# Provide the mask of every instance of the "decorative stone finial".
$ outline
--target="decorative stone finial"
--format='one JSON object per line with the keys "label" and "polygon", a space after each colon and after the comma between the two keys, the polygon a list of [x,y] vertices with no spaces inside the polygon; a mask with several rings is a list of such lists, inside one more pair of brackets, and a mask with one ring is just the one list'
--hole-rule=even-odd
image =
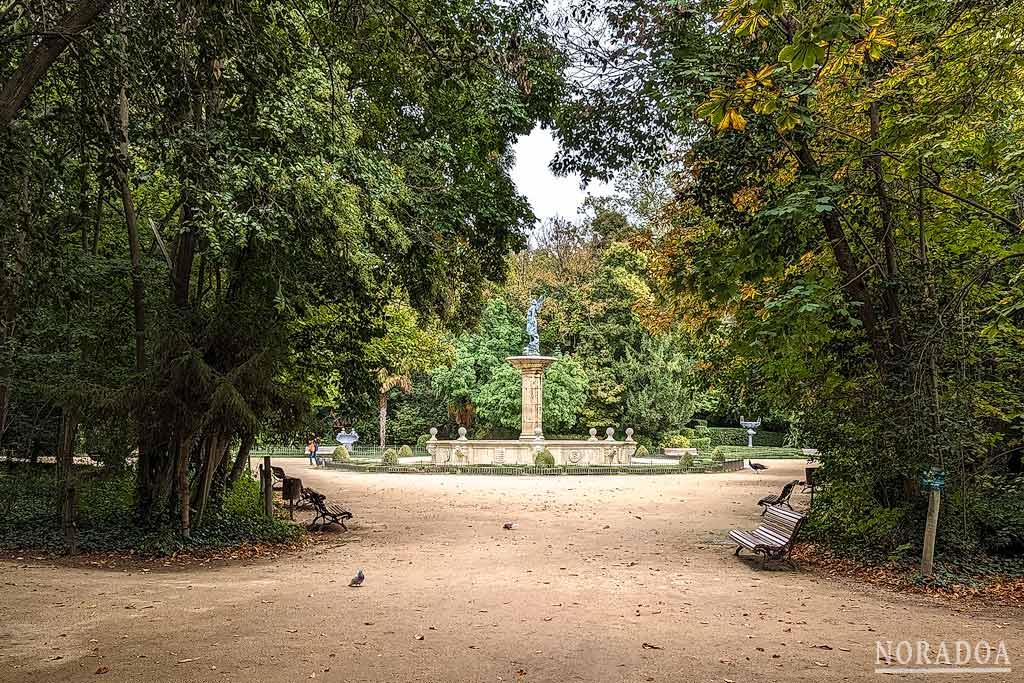
{"label": "decorative stone finial", "polygon": [[615,431],[613,427],[609,427],[605,430],[607,436],[606,440],[610,441],[614,441],[614,433]]}
{"label": "decorative stone finial", "polygon": [[631,442],[633,441],[632,436],[634,432],[633,428],[628,428],[625,430],[626,436],[625,442]]}
{"label": "decorative stone finial", "polygon": [[544,440],[542,429],[540,426],[534,427],[534,436],[535,440]]}
{"label": "decorative stone finial", "polygon": [[467,440],[466,433],[467,435],[467,429],[464,427],[459,426],[458,431],[458,440]]}
{"label": "decorative stone finial", "polygon": [[587,440],[593,441],[597,441],[597,429],[592,427],[589,430],[589,439]]}
{"label": "decorative stone finial", "polygon": [[430,436],[430,440],[433,441],[437,441],[436,437],[438,430],[436,427],[431,427],[429,430]]}

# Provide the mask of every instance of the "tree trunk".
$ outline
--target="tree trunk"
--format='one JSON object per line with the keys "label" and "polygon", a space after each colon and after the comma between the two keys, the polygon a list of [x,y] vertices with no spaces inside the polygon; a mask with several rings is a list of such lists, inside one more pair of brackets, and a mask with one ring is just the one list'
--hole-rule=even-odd
{"label": "tree trunk", "polygon": [[[887,354],[886,344],[878,324],[871,296],[864,279],[865,271],[852,252],[846,234],[837,216],[832,212],[827,212],[822,215],[822,224],[836,262],[845,281],[841,285],[844,292],[852,303],[858,304],[857,313],[872,348],[873,356],[880,371],[884,373]],[[797,159],[807,172],[820,177],[820,170],[805,139],[801,141],[796,151]]]}
{"label": "tree trunk", "polygon": [[229,488],[237,482],[242,472],[248,465],[250,452],[255,443],[255,435],[251,434],[243,434],[238,452],[227,480],[227,487]]}
{"label": "tree trunk", "polygon": [[[896,278],[898,274],[895,239],[895,223],[885,175],[881,149],[874,149],[865,161],[874,176],[875,191],[879,206],[880,221],[875,224],[874,235],[875,239],[883,248],[885,267],[884,301],[891,328],[893,341],[897,348],[904,348],[903,326],[901,318]],[[874,100],[869,107],[870,141],[877,143],[880,130],[880,103]]]}
{"label": "tree trunk", "polygon": [[191,436],[179,433],[177,447],[176,471],[175,476],[178,495],[179,519],[179,531],[184,538],[190,538],[191,521],[190,490],[188,476],[189,456],[191,448]]}
{"label": "tree trunk", "polygon": [[201,524],[209,500],[211,487],[215,474],[226,456],[230,445],[230,440],[227,435],[213,434],[206,443],[201,451],[203,455],[203,461],[199,480],[195,494],[195,502],[196,512],[194,524],[197,528]]}
{"label": "tree trunk", "polygon": [[382,448],[385,446],[386,438],[387,415],[388,403],[388,391],[381,391],[379,394],[379,443]]}
{"label": "tree trunk", "polygon": [[145,348],[146,342],[144,288],[141,270],[141,251],[137,226],[137,218],[131,189],[128,135],[128,102],[125,88],[122,84],[119,97],[119,147],[115,169],[120,190],[128,235],[131,263],[135,332],[136,369],[141,371],[145,368],[146,362]]}
{"label": "tree trunk", "polygon": [[69,554],[75,554],[77,550],[76,489],[74,485],[73,458],[80,412],[78,406],[72,403],[64,406],[61,424],[60,440],[58,444],[56,456],[58,480],[61,488],[60,502],[63,537],[66,549]]}
{"label": "tree trunk", "polygon": [[[18,209],[19,219],[10,238],[0,236],[0,266],[10,261],[13,265],[12,272],[5,272],[0,280],[0,347],[5,346],[7,340],[13,336],[17,318],[17,303],[19,290],[24,278],[26,259],[26,237],[31,226],[31,204],[29,190],[29,177],[24,174],[18,200]],[[0,444],[8,427],[10,392],[8,382],[0,382]],[[9,376],[4,371],[3,376]]]}
{"label": "tree trunk", "polygon": [[43,79],[51,66],[69,45],[71,39],[78,36],[92,25],[100,14],[113,4],[113,0],[82,0],[63,17],[57,26],[50,27],[45,36],[24,58],[8,79],[0,92],[0,126],[7,128],[23,107],[37,84]]}

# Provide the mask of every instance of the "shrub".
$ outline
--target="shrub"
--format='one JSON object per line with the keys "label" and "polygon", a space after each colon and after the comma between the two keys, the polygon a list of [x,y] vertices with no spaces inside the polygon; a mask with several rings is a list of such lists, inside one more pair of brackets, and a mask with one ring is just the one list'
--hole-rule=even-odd
{"label": "shrub", "polygon": [[694,456],[688,453],[682,456],[681,456],[678,463],[680,467],[690,468],[694,465]]}
{"label": "shrub", "polygon": [[[243,543],[274,543],[295,541],[302,533],[301,528],[279,519],[268,519],[263,515],[261,489],[254,477],[246,470],[235,484],[225,492],[219,508],[210,507],[201,527],[193,530],[192,538],[186,540],[179,535],[174,524],[162,528],[144,529],[134,524],[135,490],[135,472],[129,469],[113,473],[84,471],[78,472],[78,548],[86,552],[134,551],[144,555],[167,555],[184,548],[203,549],[217,548]],[[0,528],[0,548],[22,548],[60,550],[64,547],[56,500],[57,485],[51,471],[37,470],[14,476],[0,474],[0,501],[10,500],[13,504]]]}
{"label": "shrub", "polygon": [[348,451],[345,447],[339,446],[334,452],[332,459],[337,462],[348,462],[350,459]]}
{"label": "shrub", "polygon": [[663,442],[663,447],[672,448],[687,448],[691,446],[690,438],[681,434],[674,434],[667,437]]}
{"label": "shrub", "polygon": [[430,434],[421,434],[417,439],[416,443],[416,447],[419,449],[425,448],[426,444],[430,441]]}
{"label": "shrub", "polygon": [[707,449],[711,447],[711,439],[706,437],[702,438],[694,438],[690,440],[691,446],[698,449]]}
{"label": "shrub", "polygon": [[401,446],[398,452],[398,457],[413,457],[413,448],[406,444]]}
{"label": "shrub", "polygon": [[392,448],[388,448],[384,453],[382,457],[382,464],[386,466],[393,466],[398,464],[398,453]]}
{"label": "shrub", "polygon": [[749,448],[745,446],[733,446],[726,445],[719,446],[714,450],[721,450],[727,459],[757,458],[764,459],[800,459],[805,458],[802,450],[777,447],[759,447]]}
{"label": "shrub", "polygon": [[717,462],[723,462],[726,458],[726,451],[721,447],[715,447],[711,454],[712,461]]}
{"label": "shrub", "polygon": [[644,445],[640,445],[636,450],[633,457],[644,458],[649,457],[650,453],[648,449]]}
{"label": "shrub", "polygon": [[[745,428],[719,427],[709,427],[706,436],[710,437],[713,446],[747,446],[747,434]],[[758,431],[754,437],[754,445],[764,447],[782,447],[785,440],[785,434],[777,432],[765,431]]]}
{"label": "shrub", "polygon": [[534,463],[536,466],[547,467],[553,467],[555,464],[555,459],[553,455],[546,447],[544,450],[534,456]]}
{"label": "shrub", "polygon": [[694,429],[699,432],[702,429],[706,429],[708,424],[707,420],[703,419],[692,420],[695,426]]}

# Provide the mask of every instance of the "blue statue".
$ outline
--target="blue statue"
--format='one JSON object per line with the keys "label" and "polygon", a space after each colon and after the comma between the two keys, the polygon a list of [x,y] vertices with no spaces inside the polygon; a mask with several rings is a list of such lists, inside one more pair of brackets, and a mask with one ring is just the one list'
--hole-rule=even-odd
{"label": "blue statue", "polygon": [[531,356],[536,356],[540,355],[539,342],[539,337],[537,323],[537,316],[545,298],[542,294],[541,296],[531,301],[527,314],[527,333],[530,339],[523,352],[524,355]]}

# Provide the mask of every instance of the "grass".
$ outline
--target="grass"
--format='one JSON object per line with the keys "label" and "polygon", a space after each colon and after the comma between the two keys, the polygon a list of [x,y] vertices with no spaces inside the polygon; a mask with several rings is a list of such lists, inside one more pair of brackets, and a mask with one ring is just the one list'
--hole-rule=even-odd
{"label": "grass", "polygon": [[742,459],[746,458],[755,459],[806,459],[807,457],[801,449],[777,447],[757,447],[750,448],[743,446],[717,446],[712,451],[721,451],[727,459]]}

